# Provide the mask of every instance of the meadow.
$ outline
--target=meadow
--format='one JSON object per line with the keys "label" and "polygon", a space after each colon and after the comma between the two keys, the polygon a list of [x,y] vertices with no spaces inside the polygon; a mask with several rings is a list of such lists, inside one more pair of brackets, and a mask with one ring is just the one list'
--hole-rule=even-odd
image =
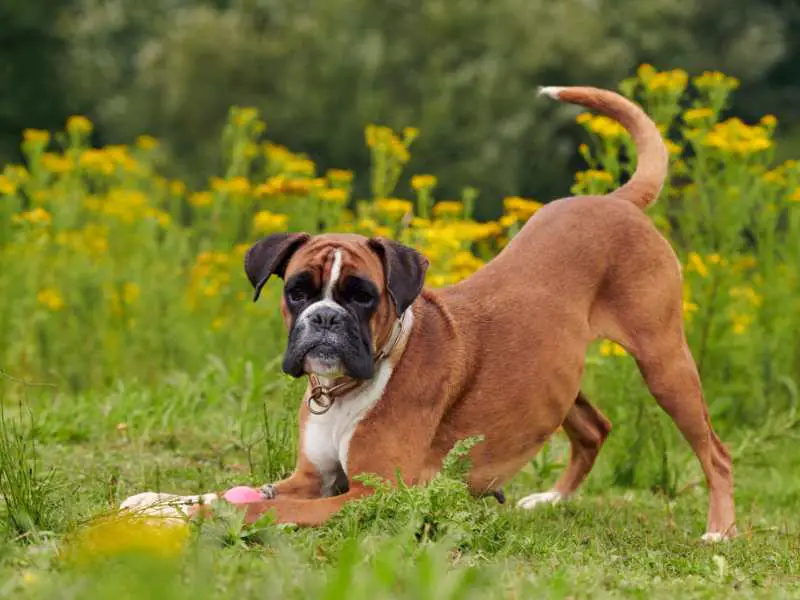
{"label": "meadow", "polygon": [[[126,496],[151,489],[187,494],[276,480],[292,470],[296,443],[296,410],[304,386],[279,372],[285,334],[277,309],[281,282],[271,281],[255,304],[242,267],[244,252],[259,236],[276,231],[345,231],[390,236],[419,248],[432,262],[426,285],[436,288],[462,280],[494,256],[547,199],[505,197],[503,214],[489,223],[472,219],[481,192],[468,186],[457,199],[438,198],[436,176],[405,172],[418,130],[368,126],[363,134],[372,162],[366,197],[355,196],[352,171],[332,169],[320,174],[311,158],[267,141],[266,125],[254,109],[233,107],[222,138],[226,168],[201,191],[162,176],[165,161],[158,140],[143,134],[130,145],[90,147],[92,123],[81,115],[70,118],[61,133],[26,129],[22,142],[25,164],[4,166],[0,183],[0,596],[32,598],[370,598],[797,597],[800,592],[800,396],[800,161],[776,162],[776,116],[750,124],[725,116],[739,82],[723,74],[658,71],[645,64],[619,90],[640,102],[659,125],[671,155],[671,178],[649,215],[672,243],[685,270],[684,312],[691,349],[700,369],[713,424],[734,455],[739,537],[728,544],[702,544],[707,496],[699,466],[677,430],[647,393],[633,361],[620,346],[601,340],[589,352],[583,388],[615,425],[611,436],[577,499],[528,513],[514,509],[516,498],[549,487],[568,458],[567,439],[558,434],[505,491],[509,504],[471,499],[462,483],[465,447],[455,448],[442,475],[425,488],[389,489],[376,480],[377,493],[348,507],[319,530],[273,526],[268,518],[245,528],[235,512],[221,507],[213,518],[191,527],[158,525],[115,515],[115,508]],[[579,150],[587,168],[575,174],[573,193],[603,193],[612,189],[636,167],[632,142],[621,126],[606,118],[555,105],[552,110],[571,114],[587,136]]]}

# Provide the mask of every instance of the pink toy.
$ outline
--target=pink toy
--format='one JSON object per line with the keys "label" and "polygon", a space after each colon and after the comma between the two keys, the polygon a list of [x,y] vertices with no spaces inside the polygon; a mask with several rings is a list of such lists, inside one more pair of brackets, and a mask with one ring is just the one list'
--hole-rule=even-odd
{"label": "pink toy", "polygon": [[227,501],[233,504],[244,504],[263,500],[263,497],[257,489],[246,486],[237,486],[228,490],[223,494],[223,498]]}

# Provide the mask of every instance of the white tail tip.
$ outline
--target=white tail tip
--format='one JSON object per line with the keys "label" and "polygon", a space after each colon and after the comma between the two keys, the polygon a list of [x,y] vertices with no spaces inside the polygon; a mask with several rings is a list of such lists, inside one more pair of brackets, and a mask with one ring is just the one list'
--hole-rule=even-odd
{"label": "white tail tip", "polygon": [[550,98],[559,99],[561,92],[566,88],[555,86],[546,86],[544,87],[539,87],[538,94],[550,97]]}

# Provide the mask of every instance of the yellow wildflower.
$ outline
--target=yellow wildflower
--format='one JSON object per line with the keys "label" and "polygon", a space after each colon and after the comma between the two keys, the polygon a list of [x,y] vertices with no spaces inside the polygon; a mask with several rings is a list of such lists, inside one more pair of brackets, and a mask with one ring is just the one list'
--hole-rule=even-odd
{"label": "yellow wildflower", "polygon": [[576,172],[576,180],[580,183],[586,183],[597,182],[609,185],[613,184],[614,180],[612,175],[606,171],[591,169],[587,169],[589,170]]}
{"label": "yellow wildflower", "polygon": [[10,196],[16,193],[17,187],[16,183],[7,176],[3,174],[0,174],[0,195],[6,195]]}
{"label": "yellow wildflower", "polygon": [[543,204],[531,199],[527,199],[515,196],[505,198],[503,202],[505,210],[510,214],[523,221],[527,220],[543,207]]}
{"label": "yellow wildflower", "polygon": [[643,63],[638,67],[637,71],[637,75],[640,79],[645,80],[647,79],[656,73],[656,69],[651,65],[647,63]]}
{"label": "yellow wildflower", "polygon": [[29,211],[21,213],[12,217],[12,221],[16,223],[28,223],[34,225],[49,225],[52,220],[51,215],[45,209],[38,207]]}
{"label": "yellow wildflower", "polygon": [[32,144],[44,146],[48,144],[50,140],[50,134],[48,131],[35,129],[25,129],[23,132],[23,138],[24,142]]}
{"label": "yellow wildflower", "polygon": [[504,228],[508,228],[518,223],[520,219],[515,215],[511,214],[502,216],[499,220],[500,225]]}
{"label": "yellow wildflower", "polygon": [[682,92],[685,88],[688,82],[688,76],[686,72],[680,69],[676,69],[669,71],[657,72],[646,79],[645,83],[648,89],[652,91],[668,91],[674,93]]}
{"label": "yellow wildflower", "polygon": [[93,123],[87,118],[80,115],[74,115],[69,117],[66,124],[66,128],[67,132],[74,135],[83,136],[90,134],[93,129]]}
{"label": "yellow wildflower", "polygon": [[701,107],[697,108],[687,109],[683,116],[683,120],[687,123],[694,123],[700,121],[707,121],[713,118],[714,115],[712,110],[707,107]]}
{"label": "yellow wildflower", "polygon": [[244,177],[239,176],[228,179],[224,179],[216,177],[212,177],[210,182],[212,190],[222,193],[229,193],[235,195],[246,195],[250,190],[250,183],[248,179]]}
{"label": "yellow wildflower", "polygon": [[751,315],[736,313],[731,313],[732,329],[736,335],[741,335],[745,333],[754,320]]}
{"label": "yellow wildflower", "polygon": [[122,287],[122,292],[121,296],[125,304],[133,304],[137,302],[140,297],[141,293],[139,285],[135,283],[131,282],[125,282]]}
{"label": "yellow wildflower", "polygon": [[419,217],[413,217],[411,221],[411,226],[418,229],[426,228],[431,226],[431,220]]}
{"label": "yellow wildflower", "polygon": [[599,351],[601,356],[608,357],[612,356],[621,357],[626,355],[627,353],[624,348],[620,345],[616,343],[609,340],[602,340],[600,344]]}
{"label": "yellow wildflower", "polygon": [[687,270],[689,271],[698,273],[702,277],[708,277],[709,273],[708,268],[698,253],[694,252],[690,252],[688,256]]}
{"label": "yellow wildflower", "polygon": [[353,172],[348,170],[336,169],[329,169],[326,174],[328,180],[334,183],[350,183],[353,179]]}
{"label": "yellow wildflower", "polygon": [[289,173],[297,175],[313,176],[316,170],[316,167],[313,161],[303,158],[288,161],[285,168]]}
{"label": "yellow wildflower", "polygon": [[410,159],[410,155],[405,145],[399,140],[393,136],[390,140],[389,148],[392,156],[399,162],[403,164],[407,163]]}
{"label": "yellow wildflower", "polygon": [[416,191],[427,190],[431,189],[435,187],[437,183],[437,178],[432,175],[416,175],[411,178],[411,187]]}
{"label": "yellow wildflower", "polygon": [[322,191],[320,195],[320,199],[325,202],[338,205],[344,205],[347,201],[347,191],[340,189],[334,188],[332,189],[327,189]]}
{"label": "yellow wildflower", "polygon": [[711,72],[707,71],[692,80],[696,88],[703,90],[707,90],[712,88],[721,87],[731,90],[738,88],[739,82],[737,78],[727,76],[720,72],[716,71]]}
{"label": "yellow wildflower", "polygon": [[611,140],[620,139],[629,135],[624,127],[616,121],[603,115],[593,116],[589,115],[589,119],[580,114],[578,122],[591,132],[603,138]]}
{"label": "yellow wildflower", "polygon": [[433,206],[433,214],[438,217],[449,216],[457,216],[462,215],[464,211],[464,207],[463,203],[456,201],[440,201]]}
{"label": "yellow wildflower", "polygon": [[280,165],[289,160],[294,156],[292,152],[282,145],[281,145],[268,142],[263,145],[264,154],[270,164]]}
{"label": "yellow wildflower", "polygon": [[226,319],[222,317],[218,317],[213,320],[211,324],[212,329],[217,330],[223,328],[226,323]]}
{"label": "yellow wildflower", "polygon": [[186,186],[184,182],[179,180],[173,180],[169,182],[169,191],[171,195],[176,196],[183,196],[186,191]]}
{"label": "yellow wildflower", "polygon": [[418,136],[420,132],[418,128],[412,127],[405,127],[403,130],[404,141],[406,145],[411,144]]}
{"label": "yellow wildflower", "polygon": [[79,166],[87,171],[91,171],[109,175],[114,172],[114,162],[110,155],[103,151],[90,148],[83,152],[78,159]]}
{"label": "yellow wildflower", "polygon": [[288,216],[283,214],[277,214],[266,211],[260,211],[253,217],[253,228],[258,233],[263,233],[285,231],[288,225]]}
{"label": "yellow wildflower", "polygon": [[380,199],[375,202],[376,209],[380,212],[390,217],[400,218],[413,211],[413,204],[409,201],[396,198],[383,198],[385,199]]}
{"label": "yellow wildflower", "polygon": [[708,263],[714,265],[727,266],[729,262],[718,253],[714,253],[707,256]]}
{"label": "yellow wildflower", "polygon": [[135,143],[137,147],[143,150],[148,151],[155,149],[159,146],[159,141],[152,136],[148,135],[141,135],[136,138]]}
{"label": "yellow wildflower", "polygon": [[246,107],[242,108],[236,107],[232,109],[233,116],[232,120],[234,124],[240,127],[244,126],[256,120],[259,113],[257,109],[253,107]]}
{"label": "yellow wildflower", "polygon": [[210,192],[206,191],[196,192],[190,195],[188,200],[191,205],[199,208],[211,205],[214,201],[214,197]]}
{"label": "yellow wildflower", "polygon": [[763,302],[763,297],[759,294],[750,286],[736,286],[730,289],[729,293],[732,298],[740,299],[744,299],[754,307],[759,307]]}
{"label": "yellow wildflower", "polygon": [[141,554],[166,559],[178,557],[182,552],[191,534],[189,527],[181,520],[164,518],[147,518],[139,515],[122,513],[97,520],[68,540],[65,548],[64,557],[67,561],[79,564],[88,564],[104,559],[127,554]]}
{"label": "yellow wildflower", "polygon": [[777,123],[777,118],[771,114],[767,114],[760,119],[760,124],[761,124],[768,128],[772,128],[776,127]]}
{"label": "yellow wildflower", "polygon": [[63,309],[65,305],[63,298],[59,290],[53,287],[48,287],[39,291],[37,295],[37,301],[51,312],[57,312]]}
{"label": "yellow wildflower", "polygon": [[793,193],[789,195],[789,201],[794,202],[800,202],[800,187],[795,189]]}
{"label": "yellow wildflower", "polygon": [[54,153],[46,152],[41,155],[41,165],[48,171],[57,174],[63,173],[68,171],[72,168],[72,163],[70,159],[64,156]]}
{"label": "yellow wildflower", "polygon": [[733,118],[724,122],[716,124],[705,136],[703,140],[704,144],[720,151],[743,155],[753,154],[770,148],[772,144],[768,131],[762,127],[747,125],[737,118]]}
{"label": "yellow wildflower", "polygon": [[576,123],[580,125],[587,124],[592,121],[593,117],[592,113],[585,112],[577,115],[576,119]]}
{"label": "yellow wildflower", "polygon": [[683,150],[679,145],[675,143],[668,139],[665,139],[664,141],[667,148],[669,154],[674,157],[682,154]]}

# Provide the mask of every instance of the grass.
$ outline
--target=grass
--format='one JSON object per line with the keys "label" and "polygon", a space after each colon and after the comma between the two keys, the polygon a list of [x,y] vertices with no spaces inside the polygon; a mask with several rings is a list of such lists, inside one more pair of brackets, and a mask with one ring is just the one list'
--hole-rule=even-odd
{"label": "grass", "polygon": [[[104,394],[62,395],[58,389],[28,386],[7,380],[1,386],[6,397],[24,395],[35,422],[7,418],[4,425],[37,444],[24,446],[25,459],[36,459],[39,470],[32,478],[43,485],[38,518],[57,534],[28,523],[28,531],[8,530],[0,554],[0,590],[33,598],[101,598],[306,597],[316,593],[328,598],[609,597],[791,597],[800,592],[800,518],[796,510],[800,495],[800,454],[794,427],[775,438],[764,432],[758,433],[758,451],[740,455],[736,464],[740,538],[726,545],[706,545],[699,541],[705,522],[706,494],[692,456],[686,445],[674,444],[668,454],[676,472],[676,498],[662,491],[613,484],[636,438],[636,412],[609,405],[615,399],[587,385],[602,408],[610,414],[632,416],[618,423],[579,497],[562,505],[524,513],[512,507],[515,498],[550,485],[567,457],[567,443],[560,436],[507,487],[508,505],[470,498],[454,472],[424,489],[385,490],[345,510],[321,530],[296,530],[263,524],[241,531],[234,516],[223,514],[197,528],[181,556],[159,561],[120,549],[91,559],[88,566],[74,567],[58,558],[59,550],[95,516],[111,511],[125,496],[145,490],[196,492],[222,489],[240,483],[259,484],[291,468],[294,429],[276,428],[275,423],[290,423],[298,398],[298,385],[279,375],[273,366],[242,365],[226,370],[216,360],[196,378],[173,376],[155,390],[132,384]],[[744,446],[754,433],[734,430],[726,435],[734,449]],[[647,434],[672,427],[668,420],[655,413]],[[629,405],[648,400],[642,387],[633,385]],[[3,461],[16,447],[6,434],[2,442]],[[648,464],[649,481],[659,481],[658,465]],[[279,443],[282,452],[270,451],[265,439]],[[633,368],[624,360],[621,369],[633,380]]]}
{"label": "grass", "polygon": [[[208,190],[188,191],[184,183],[161,177],[158,141],[144,136],[130,147],[88,148],[92,124],[82,117],[71,117],[64,134],[27,130],[22,143],[27,165],[5,165],[0,177],[0,407],[0,597],[52,598],[369,598],[798,597],[800,593],[800,394],[800,162],[775,163],[774,116],[749,125],[722,116],[738,81],[715,72],[690,79],[682,70],[658,72],[645,65],[620,88],[645,106],[668,138],[673,174],[649,216],[672,243],[684,268],[686,334],[700,368],[713,425],[734,454],[739,537],[727,545],[702,544],[707,498],[699,465],[676,429],[645,390],[631,356],[606,339],[590,350],[582,387],[615,426],[579,497],[560,505],[524,513],[513,506],[522,495],[549,488],[567,461],[569,447],[559,435],[506,487],[507,506],[467,496],[456,454],[447,473],[425,488],[384,489],[344,510],[320,529],[298,530],[262,522],[243,528],[239,513],[221,508],[214,518],[191,528],[154,527],[151,523],[120,521],[114,512],[123,498],[144,491],[199,493],[277,480],[292,470],[297,442],[297,409],[303,386],[278,372],[285,335],[276,309],[281,283],[269,282],[258,304],[251,303],[241,261],[248,244],[263,233],[284,230],[336,230],[394,237],[421,250],[432,260],[427,285],[437,287],[468,277],[508,242],[542,204],[532,199],[508,197],[498,221],[477,224],[471,217],[478,192],[467,187],[460,201],[436,201],[433,175],[410,177],[414,200],[391,197],[400,184],[416,129],[399,133],[370,125],[364,133],[372,160],[371,198],[353,198],[352,172],[331,169],[321,178],[309,158],[261,140],[265,125],[252,109],[233,108],[223,140],[229,160],[224,177],[210,179]],[[635,168],[630,138],[610,119],[583,114],[576,118],[591,140],[579,149],[589,168],[577,174],[573,193],[605,194]]]}

